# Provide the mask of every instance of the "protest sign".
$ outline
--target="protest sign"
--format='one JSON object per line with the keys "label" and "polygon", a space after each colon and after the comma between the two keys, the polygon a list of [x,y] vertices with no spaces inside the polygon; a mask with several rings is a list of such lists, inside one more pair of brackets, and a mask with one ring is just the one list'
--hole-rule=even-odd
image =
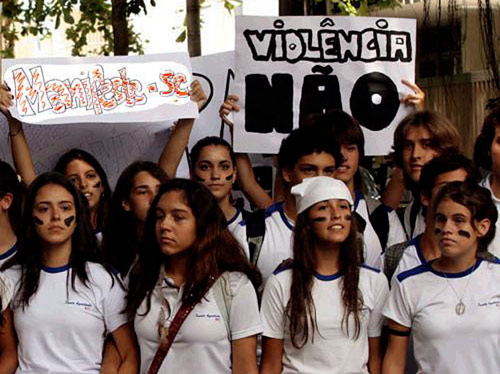
{"label": "protest sign", "polygon": [[400,98],[409,93],[409,89],[401,83],[401,79],[414,80],[416,22],[408,19],[357,17],[253,17],[239,16],[237,20],[235,68],[236,76],[234,90],[240,97],[241,111],[235,117],[235,151],[247,152],[277,153],[282,140],[312,114],[334,109],[341,109],[353,115],[361,123],[366,140],[366,155],[387,154],[391,149],[393,132],[396,125],[411,110],[400,104]]}
{"label": "protest sign", "polygon": [[191,78],[189,58],[186,53],[176,53],[145,56],[124,56],[77,58],[21,59],[3,60],[4,80],[10,88],[14,97],[14,106],[11,111],[12,115],[23,122],[35,124],[102,123],[125,123],[156,122],[178,118],[197,117],[197,106],[190,100],[189,93]]}
{"label": "protest sign", "polygon": [[[35,169],[38,174],[52,169],[60,156],[71,148],[79,148],[87,150],[97,158],[107,172],[110,183],[114,184],[122,170],[132,162],[139,159],[157,161],[169,133],[169,128],[174,121],[164,121],[156,123],[118,123],[114,124],[86,123],[54,126],[38,125],[25,125],[24,129],[33,157]],[[199,117],[196,121],[190,140],[190,147],[200,139],[210,135],[219,136],[222,132],[225,138],[230,141],[228,129],[224,129],[218,114],[219,108],[228,90],[233,67],[234,51],[198,57],[193,60],[194,79],[198,79],[201,83],[209,100],[201,112]],[[0,115],[0,158],[11,162],[10,148],[8,142],[8,127],[4,116]],[[189,171],[185,158],[179,167],[178,176],[189,177]]]}

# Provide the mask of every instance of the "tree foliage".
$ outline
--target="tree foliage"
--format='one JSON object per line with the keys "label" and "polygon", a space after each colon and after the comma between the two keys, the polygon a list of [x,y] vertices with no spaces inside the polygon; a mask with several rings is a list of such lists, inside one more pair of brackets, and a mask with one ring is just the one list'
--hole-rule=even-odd
{"label": "tree foliage", "polygon": [[[106,0],[4,0],[2,9],[4,48],[1,52],[4,57],[14,57],[14,43],[21,36],[36,35],[44,37],[49,36],[52,24],[57,30],[63,22],[67,26],[66,37],[73,43],[72,56],[81,56],[87,53],[92,53],[104,55],[109,55],[113,53],[116,40],[113,29],[112,19],[113,13],[112,5],[113,1]],[[147,6],[145,0],[124,0],[123,2],[126,7],[126,17],[124,21],[128,30],[128,52],[143,53],[143,44],[139,35],[128,22],[129,17],[133,14],[147,13]],[[101,33],[104,43],[99,50],[85,51],[89,36],[94,33]],[[149,0],[149,6],[155,6],[155,0]],[[75,20],[74,13],[80,16]]]}

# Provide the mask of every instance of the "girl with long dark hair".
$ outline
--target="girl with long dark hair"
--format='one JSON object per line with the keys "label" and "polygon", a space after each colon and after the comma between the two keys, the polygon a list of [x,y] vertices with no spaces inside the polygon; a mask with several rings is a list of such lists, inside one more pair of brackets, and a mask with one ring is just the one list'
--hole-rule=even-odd
{"label": "girl with long dark hair", "polygon": [[0,161],[0,265],[9,258],[14,255],[17,249],[17,238],[20,233],[21,225],[22,205],[25,192],[25,187],[18,179],[17,175],[10,165],[6,162]]}
{"label": "girl with long dark hair", "polygon": [[86,199],[67,178],[59,173],[52,172],[41,175],[32,182],[27,195],[23,216],[23,228],[17,253],[2,267],[13,284],[13,296],[10,304],[18,343],[19,372],[28,373],[53,372],[82,373],[96,373],[100,372],[105,332],[111,333],[123,360],[119,373],[136,373],[138,364],[137,354],[132,331],[123,312],[125,304],[125,292],[101,263],[92,229],[89,223]]}
{"label": "girl with long dark hair", "polygon": [[290,190],[295,197],[298,214],[294,231],[293,248],[294,259],[281,264],[266,284],[262,300],[261,313],[263,324],[263,356],[261,366],[261,374],[286,373],[327,373],[333,370],[338,373],[380,373],[381,361],[379,338],[383,321],[381,310],[388,291],[388,284],[383,274],[362,264],[362,245],[352,214],[353,201],[349,190],[343,182],[330,177],[321,176],[307,179]]}
{"label": "girl with long dark hair", "polygon": [[414,345],[414,352],[419,374],[430,373],[496,373],[500,367],[499,343],[500,335],[500,259],[491,256],[483,257],[495,233],[495,224],[498,215],[488,190],[468,181],[464,182],[451,182],[442,187],[433,202],[434,227],[441,253],[439,258],[398,274],[391,284],[391,293],[383,313],[388,318],[389,342],[383,366],[384,374],[403,374],[405,369],[406,352],[411,334]]}
{"label": "girl with long dark hair", "polygon": [[[261,330],[255,286],[259,283],[259,275],[245,257],[242,250],[227,228],[224,216],[212,194],[207,188],[196,182],[183,179],[174,179],[162,185],[148,213],[138,260],[131,272],[127,308],[131,316],[135,317],[135,328],[141,352],[141,373],[151,372],[154,361],[159,374],[201,372],[209,374],[240,373],[256,373],[256,336]],[[165,351],[166,357],[158,362],[155,358],[167,343],[171,343],[170,349]],[[178,324],[180,316],[185,317],[184,323]]]}
{"label": "girl with long dark hair", "polygon": [[[491,192],[492,199],[498,211],[500,211],[500,103],[484,118],[483,126],[479,135],[476,140],[474,150],[474,161],[476,165],[488,172],[480,184]],[[500,220],[497,220],[496,227],[496,234],[490,246],[489,250],[498,257],[500,257]]]}
{"label": "girl with long dark hair", "polygon": [[121,174],[118,180],[114,191],[108,216],[103,232],[103,248],[107,261],[125,278],[137,256],[139,244],[142,237],[147,214],[150,206],[159,189],[160,185],[168,180],[166,173],[155,163],[148,161],[136,161],[127,167]]}

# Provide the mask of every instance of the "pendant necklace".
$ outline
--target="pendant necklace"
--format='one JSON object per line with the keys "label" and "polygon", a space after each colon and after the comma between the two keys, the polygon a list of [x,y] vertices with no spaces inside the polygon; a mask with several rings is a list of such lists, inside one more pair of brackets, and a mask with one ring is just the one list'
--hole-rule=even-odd
{"label": "pendant necklace", "polygon": [[[460,316],[464,314],[466,309],[466,306],[463,301],[463,298],[465,294],[469,284],[471,277],[472,279],[472,274],[469,274],[469,276],[467,280],[467,282],[461,296],[460,297],[458,293],[453,286],[452,281],[451,283],[447,275],[443,271],[442,275],[443,274],[448,284],[459,301],[456,305],[455,308],[455,313]],[[473,269],[471,273],[475,270]]]}

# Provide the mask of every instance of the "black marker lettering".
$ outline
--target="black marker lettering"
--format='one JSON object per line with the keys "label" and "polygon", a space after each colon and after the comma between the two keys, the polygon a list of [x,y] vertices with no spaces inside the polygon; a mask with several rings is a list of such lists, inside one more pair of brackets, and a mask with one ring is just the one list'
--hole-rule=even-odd
{"label": "black marker lettering", "polygon": [[75,217],[76,216],[71,216],[64,219],[64,222],[67,227],[70,227],[71,223],[74,221]]}
{"label": "black marker lettering", "polygon": [[472,235],[468,232],[464,230],[458,230],[458,234],[461,236],[469,239],[471,236]]}
{"label": "black marker lettering", "polygon": [[35,216],[33,216],[33,220],[36,224],[40,225],[44,225],[44,222],[39,218]]}
{"label": "black marker lettering", "polygon": [[377,28],[368,28],[360,30],[326,29],[315,31],[308,29],[286,29],[244,30],[243,35],[254,60],[259,61],[283,61],[293,64],[303,61],[308,61],[320,63],[346,63],[353,61],[373,62],[378,61],[391,61],[412,62],[412,53],[413,47],[410,33],[406,31],[388,30],[383,20],[377,20]]}

